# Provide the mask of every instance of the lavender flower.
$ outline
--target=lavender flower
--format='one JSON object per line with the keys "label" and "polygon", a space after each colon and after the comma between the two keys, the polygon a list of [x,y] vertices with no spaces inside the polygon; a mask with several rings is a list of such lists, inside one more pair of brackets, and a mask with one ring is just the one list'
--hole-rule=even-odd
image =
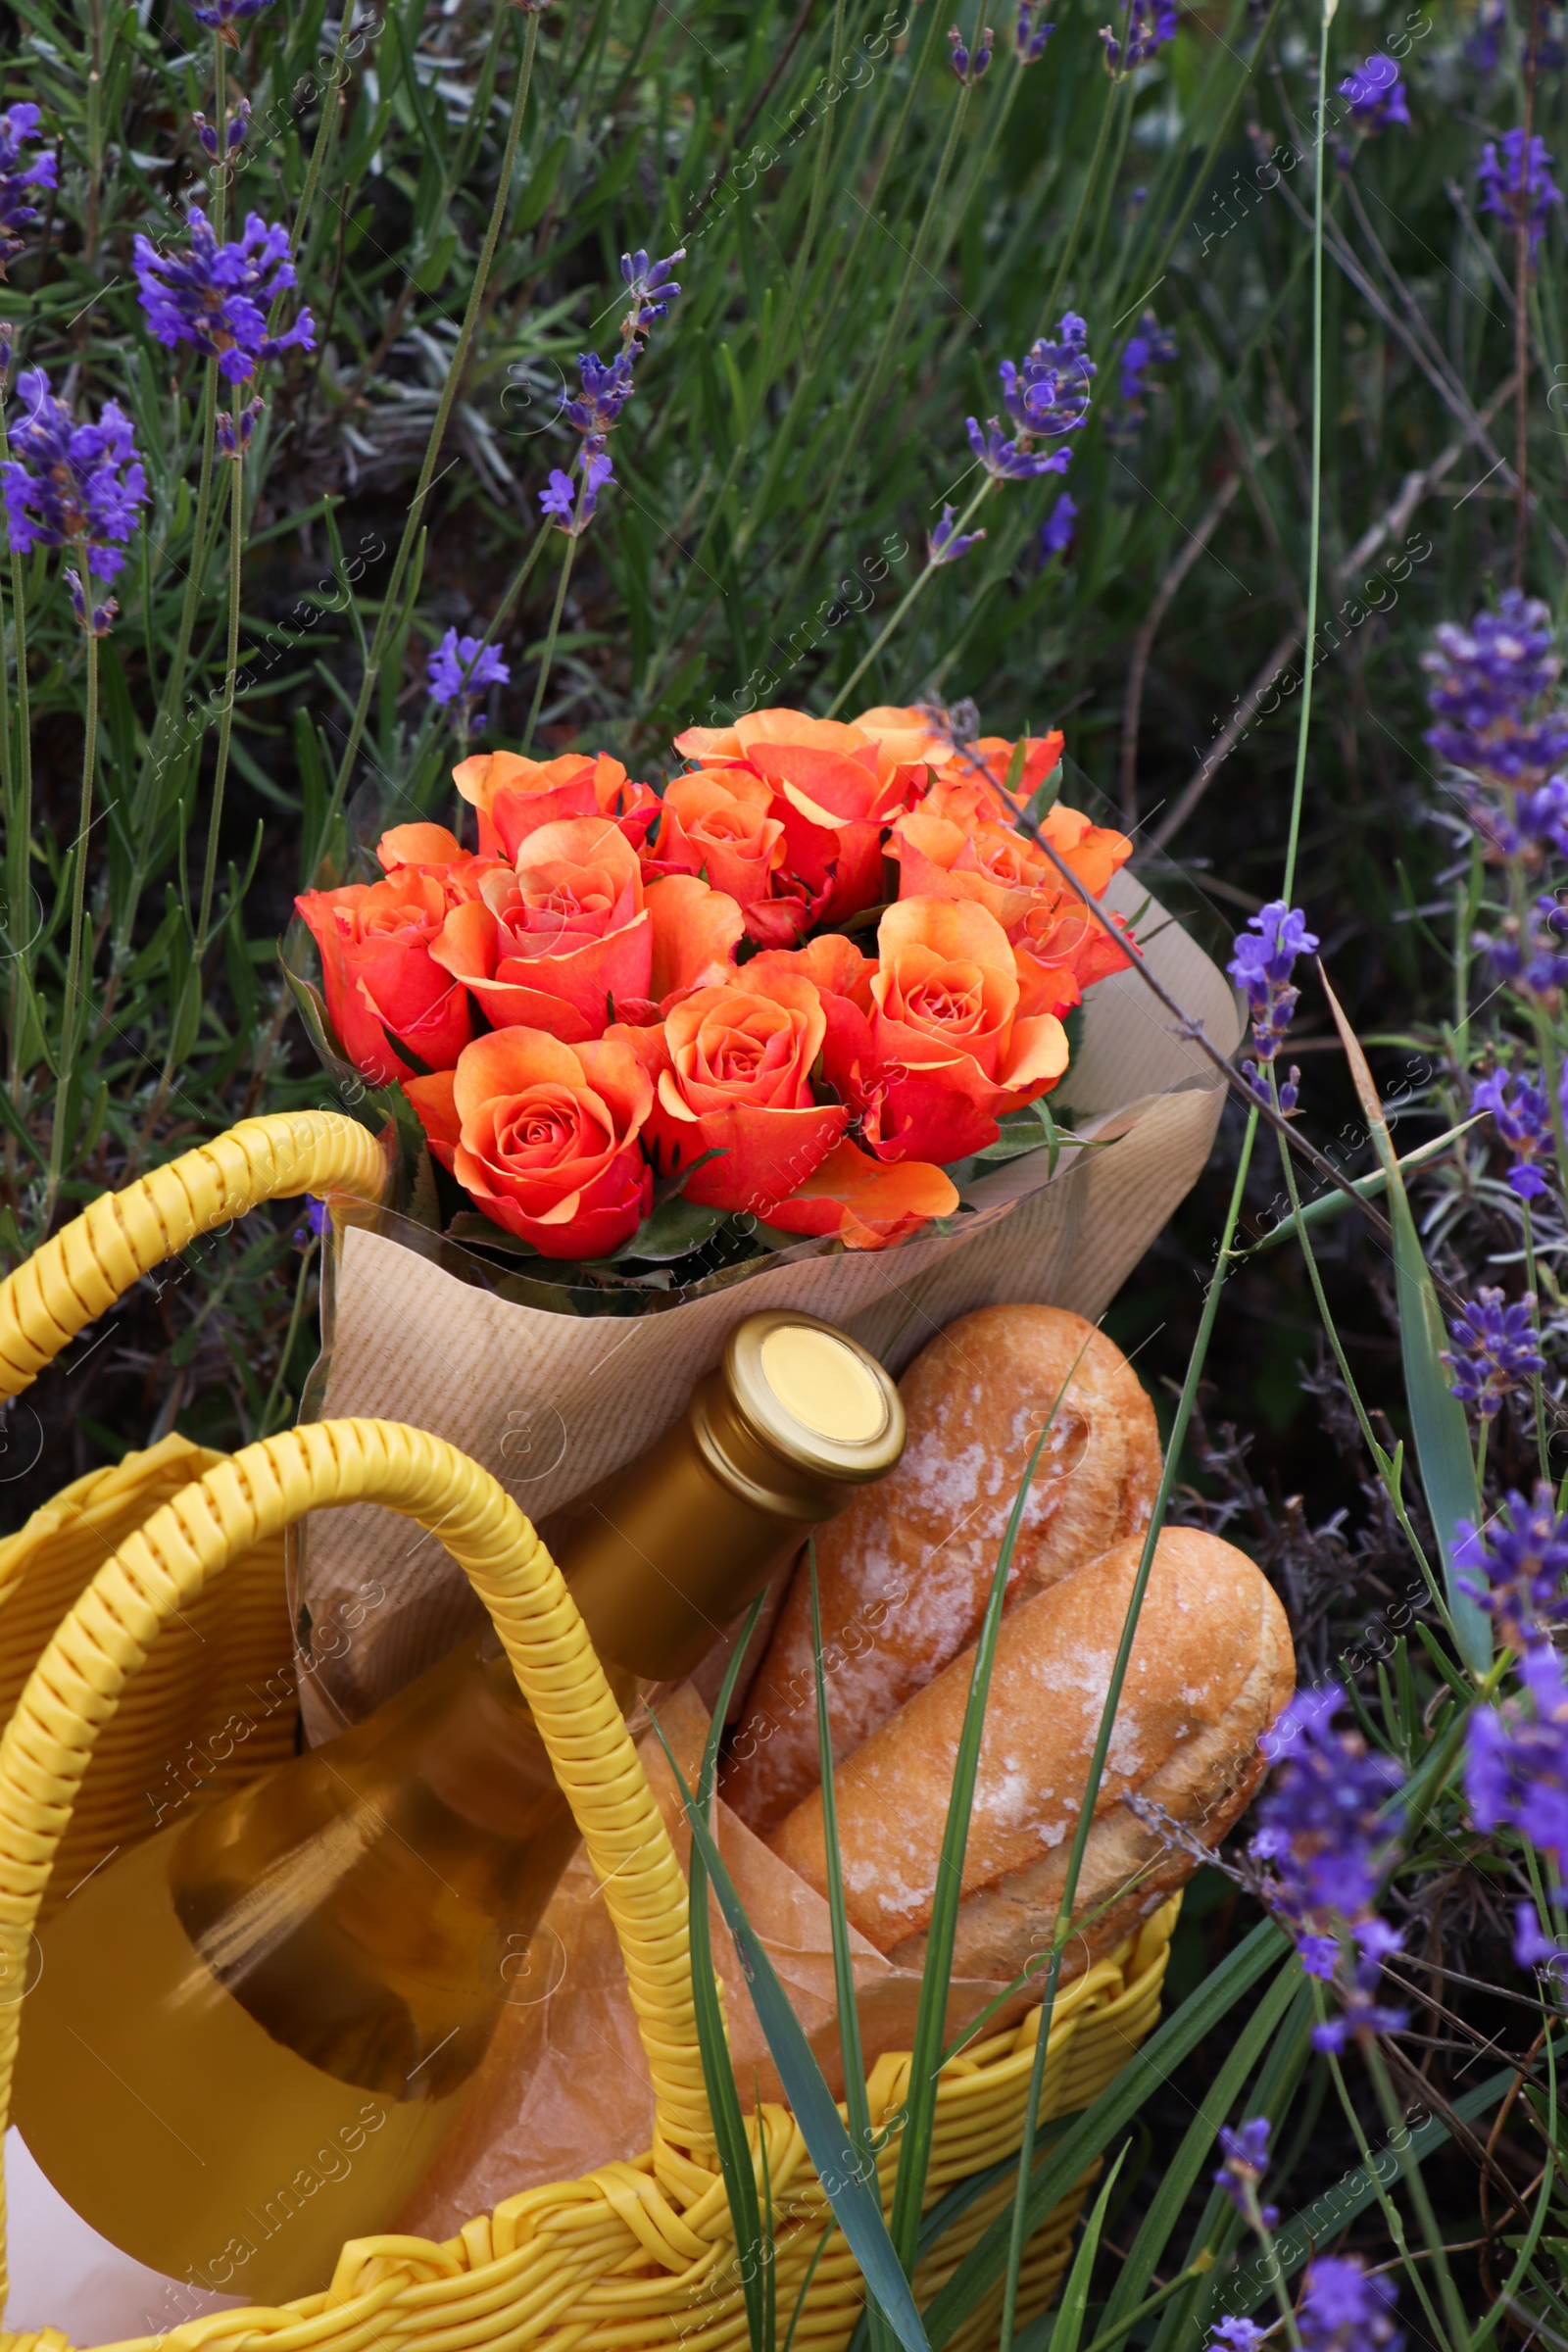
{"label": "lavender flower", "polygon": [[634,388],[631,354],[623,349],[608,366],[592,353],[579,354],[581,388],[578,397],[565,403],[563,413],[569,423],[592,442],[600,445],[618,422],[623,408]]}
{"label": "lavender flower", "polygon": [[41,111],[35,104],[20,103],[0,116],[0,281],[5,280],[7,264],[24,249],[25,238],[17,232],[38,220],[39,209],[27,199],[31,191],[54,188],[57,184],[57,160],[53,151],[43,150],[28,156],[23,150],[36,141]]}
{"label": "lavender flower", "polygon": [[191,205],[187,213],[189,243],[186,249],[163,255],[143,234],[135,237],[134,256],[139,297],[153,335],[170,349],[188,341],[205,357],[217,357],[221,375],[228,381],[249,381],[259,362],[270,362],[290,348],[314,348],[313,318],[307,308],[280,337],[267,334],[267,310],[275,296],[297,284],[286,230],[250,214],[240,238],[220,243],[201,207]]}
{"label": "lavender flower", "polygon": [[1506,1824],[1530,1839],[1550,1862],[1556,1883],[1555,1899],[1562,1899],[1561,1883],[1568,1875],[1568,1692],[1560,1660],[1548,1646],[1539,1645],[1525,1649],[1516,1666],[1524,1695],[1474,1710],[1468,1727],[1464,1788],[1472,1816],[1479,1829],[1490,1833]]}
{"label": "lavender flower", "polygon": [[1042,452],[1033,447],[1037,440],[1058,438],[1078,429],[1089,416],[1089,386],[1097,370],[1087,352],[1087,325],[1081,318],[1067,312],[1058,325],[1056,339],[1038,339],[1019,367],[1005,359],[999,368],[1004,407],[1017,431],[1009,440],[998,416],[989,417],[984,435],[973,416],[965,420],[971,449],[994,479],[1026,479],[1065,470],[1070,461],[1069,451]]}
{"label": "lavender flower", "polygon": [[1494,613],[1481,612],[1468,628],[1447,622],[1436,630],[1437,650],[1422,656],[1422,664],[1434,681],[1427,699],[1440,723],[1428,731],[1426,741],[1456,766],[1511,786],[1540,782],[1568,756],[1568,715],[1550,709],[1534,717],[1526,715],[1553,689],[1562,665],[1553,652],[1550,614],[1544,604],[1508,589]]}
{"label": "lavender flower", "polygon": [[579,454],[578,468],[581,478],[580,496],[568,472],[553,467],[547,488],[537,494],[543,513],[571,537],[580,536],[594,517],[600,489],[613,483],[612,462],[600,441],[589,439]]}
{"label": "lavender flower", "polygon": [[[252,110],[248,99],[241,97],[227,122],[224,140],[225,155],[231,156],[242,146],[248,131]],[[199,144],[210,159],[217,161],[219,154],[219,133],[217,125],[209,123],[204,114],[195,111],[192,119],[197,130]]]}
{"label": "lavender flower", "polygon": [[1562,205],[1562,194],[1551,177],[1553,163],[1543,137],[1533,134],[1526,154],[1522,127],[1516,127],[1501,134],[1502,162],[1498,160],[1497,143],[1487,141],[1476,176],[1483,193],[1480,209],[1517,226],[1522,220],[1528,222],[1530,259],[1532,263],[1553,208]]}
{"label": "lavender flower", "polygon": [[1129,72],[1147,62],[1159,47],[1175,39],[1180,16],[1176,0],[1128,0],[1126,19],[1120,39],[1110,26],[1102,27],[1100,36],[1104,46],[1106,68],[1113,74],[1123,67]]}
{"label": "lavender flower", "polygon": [[1242,2317],[1227,2317],[1214,2324],[1209,2340],[1209,2352],[1259,2352],[1265,2341],[1266,2331],[1260,2325]]}
{"label": "lavender flower", "polygon": [[1546,1933],[1532,1903],[1522,1902],[1515,1907],[1512,1945],[1513,1956],[1521,1968],[1543,1968],[1554,1982],[1560,1993],[1568,1987],[1568,1944]]}
{"label": "lavender flower", "polygon": [[[1316,953],[1320,940],[1307,930],[1305,914],[1281,901],[1270,903],[1249,919],[1252,933],[1238,934],[1228,972],[1248,1000],[1257,1059],[1244,1063],[1244,1074],[1261,1102],[1271,1102],[1266,1071],[1271,1070],[1295,1010],[1300,992],[1289,983],[1297,956]],[[1294,1065],[1278,1092],[1281,1107],[1289,1112],[1297,1106],[1299,1072]]]}
{"label": "lavender flower", "polygon": [[1058,437],[1081,426],[1089,414],[1090,384],[1097,371],[1087,353],[1087,323],[1080,316],[1067,311],[1059,321],[1055,339],[1037,339],[1019,368],[1004,360],[999,368],[1004,404],[1011,420],[1023,433],[1041,437]]}
{"label": "lavender flower", "polygon": [[67,575],[78,620],[101,635],[113,617],[114,604],[94,605],[83,581],[111,581],[125,564],[124,548],[136,527],[147,495],[145,473],[134,445],[130,421],[115,402],[105,402],[97,424],[75,424],[68,402],[51,394],[44,371],[30,368],[20,376],[17,391],[26,413],[11,433],[12,458],[0,470],[12,548],[21,555],[37,546],[70,547],[80,568]]}
{"label": "lavender flower", "polygon": [[1381,2003],[1377,1997],[1384,1957],[1403,1944],[1401,1936],[1372,1915],[1349,1925],[1352,1952],[1350,1966],[1334,1977],[1335,1989],[1341,2004],[1340,2014],[1315,2026],[1312,2037],[1314,2047],[1324,2052],[1342,2050],[1355,2035],[1401,2032],[1409,2024],[1406,2010]]}
{"label": "lavender flower", "polygon": [[994,33],[990,26],[985,27],[973,52],[964,46],[958,26],[949,28],[950,61],[958,79],[964,83],[977,82],[989,68],[993,56]]}
{"label": "lavender flower", "polygon": [[1050,515],[1040,529],[1039,540],[1043,562],[1064,551],[1070,544],[1079,509],[1068,493],[1063,492],[1056,501]]}
{"label": "lavender flower", "polygon": [[234,24],[250,19],[271,4],[271,0],[205,0],[205,5],[192,0],[192,13],[198,22],[215,30],[227,47],[239,47],[238,37],[233,28]]}
{"label": "lavender flower", "polygon": [[[1510,1491],[1497,1514],[1481,1529],[1466,1519],[1456,1523],[1455,1566],[1467,1572],[1460,1580],[1460,1588],[1497,1620],[1505,1641],[1521,1651],[1549,1640],[1552,1627],[1568,1622],[1568,1517],[1557,1517],[1551,1486],[1541,1480],[1529,1501],[1518,1492]],[[1543,1368],[1537,1356],[1532,1368]]]}
{"label": "lavender flower", "polygon": [[1147,415],[1145,375],[1150,368],[1168,366],[1178,358],[1178,346],[1175,336],[1159,326],[1152,311],[1146,310],[1135,332],[1124,347],[1121,363],[1121,395],[1127,423],[1134,424],[1143,420]]}
{"label": "lavender flower", "polygon": [[631,307],[622,324],[622,335],[630,349],[640,352],[654,322],[667,316],[669,302],[681,294],[681,285],[672,281],[671,270],[685,256],[685,248],[677,248],[669,257],[651,263],[646,248],[620,257],[620,270],[631,298]]}
{"label": "lavender flower", "polygon": [[428,697],[433,706],[448,710],[463,736],[483,729],[484,713],[476,708],[489,686],[510,683],[510,667],[497,647],[483,645],[475,635],[461,636],[453,626],[428,658]]}
{"label": "lavender flower", "polygon": [[234,414],[220,407],[216,416],[216,434],[218,449],[224,459],[242,459],[249,449],[257,422],[264,412],[266,404],[258,397],[242,406],[239,412],[237,436]]}
{"label": "lavender flower", "polygon": [[950,504],[945,504],[940,521],[928,535],[928,561],[933,566],[956,562],[987,535],[983,528],[969,533],[959,533],[956,529],[956,510]]}
{"label": "lavender flower", "polygon": [[1511,910],[1503,919],[1500,937],[1477,932],[1473,944],[1488,954],[1500,978],[1525,997],[1552,1009],[1568,978],[1568,909],[1551,894],[1539,895],[1524,924]]}
{"label": "lavender flower", "polygon": [[1537,1163],[1550,1158],[1554,1147],[1550,1106],[1546,1092],[1526,1074],[1498,1070],[1473,1087],[1471,1110],[1491,1112],[1502,1140],[1507,1144],[1514,1157],[1507,1179],[1512,1190],[1523,1200],[1535,1199],[1546,1190],[1545,1181]]}
{"label": "lavender flower", "polygon": [[1399,2352],[1404,2339],[1391,2318],[1397,2291],[1392,2279],[1368,2275],[1357,2259],[1323,2256],[1308,2265],[1298,2321],[1303,2352]]}
{"label": "lavender flower", "polygon": [[1488,850],[1498,859],[1519,858],[1531,871],[1540,867],[1548,850],[1568,857],[1568,778],[1556,773],[1538,786],[1515,785],[1495,795],[1465,782],[1466,810]]}
{"label": "lavender flower", "polygon": [[1484,1287],[1449,1329],[1457,1353],[1445,1352],[1441,1359],[1450,1374],[1450,1391],[1463,1404],[1474,1405],[1483,1419],[1494,1419],[1504,1399],[1521,1382],[1543,1372],[1545,1364],[1536,1346],[1533,1296],[1508,1305],[1500,1289]]}
{"label": "lavender flower", "polygon": [[1392,57],[1375,52],[1362,67],[1339,84],[1340,94],[1348,99],[1351,122],[1361,130],[1373,132],[1393,124],[1411,127],[1406,96],[1398,65]]}
{"label": "lavender flower", "polygon": [[1273,1785],[1257,1808],[1260,1827],[1250,1847],[1250,1855],[1275,1867],[1263,1897],[1292,1932],[1306,1972],[1337,1985],[1346,2015],[1315,2030],[1317,2046],[1333,2049],[1353,2031],[1397,2031],[1404,2021],[1402,2012],[1379,2008],[1373,1998],[1383,1959],[1400,1938],[1370,1911],[1380,1879],[1396,1846],[1401,1814],[1388,1803],[1399,1782],[1391,1760],[1371,1754],[1357,1731],[1335,1731],[1333,1719],[1346,1701],[1342,1688],[1330,1684],[1298,1693],[1258,1744],[1278,1769]]}
{"label": "lavender flower", "polygon": [[329,1215],[328,1201],[324,1199],[308,1194],[305,1198],[305,1219],[294,1231],[293,1238],[300,1247],[307,1248],[322,1240],[328,1227]]}
{"label": "lavender flower", "polygon": [[1024,68],[1035,63],[1043,56],[1047,41],[1056,27],[1053,23],[1036,23],[1036,10],[1031,0],[1021,0],[1015,27],[1015,52],[1018,65]]}
{"label": "lavender flower", "polygon": [[1222,2128],[1219,2136],[1223,2162],[1212,2177],[1214,2184],[1224,2191],[1243,2218],[1250,2222],[1256,2214],[1256,2226],[1271,2231],[1278,2226],[1278,2208],[1258,2206],[1256,2192],[1266,2173],[1269,2158],[1268,2143],[1271,2126],[1267,2118],[1255,2118],[1243,2124],[1237,2132]]}

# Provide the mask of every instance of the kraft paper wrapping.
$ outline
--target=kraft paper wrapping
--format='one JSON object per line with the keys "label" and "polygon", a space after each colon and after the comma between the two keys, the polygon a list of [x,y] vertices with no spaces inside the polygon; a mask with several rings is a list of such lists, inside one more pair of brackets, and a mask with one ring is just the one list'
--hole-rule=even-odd
{"label": "kraft paper wrapping", "polygon": [[[608,1907],[580,1849],[561,1884],[515,1981],[518,1999],[504,2009],[469,2106],[432,2172],[396,2227],[440,2242],[505,2198],[644,2153],[653,2137],[654,2093]],[[828,1906],[721,1803],[716,1807],[718,1844],[752,1924],[767,1950],[836,2098],[844,2094]],[[867,2071],[884,2052],[911,2047],[920,1987],[919,1972],[894,1966],[852,1928],[857,2005]],[[712,1951],[723,1993],[733,2074],[744,2105],[783,2099],[783,2091],[715,1900],[710,1902]],[[695,1784],[710,1717],[690,1685],[659,1707],[659,1719],[690,1786]],[[685,1869],[691,1845],[673,1777],[652,1737],[640,1744],[644,1766]],[[955,1979],[950,1987],[946,2038],[951,2041],[1007,1987],[986,1981]],[[1034,1996],[1018,1991],[982,2030],[989,2034],[1016,2021]]]}
{"label": "kraft paper wrapping", "polygon": [[[811,1310],[855,1335],[898,1375],[928,1339],[958,1315],[986,1304],[1024,1300],[1059,1304],[1096,1320],[1200,1173],[1211,1149],[1225,1091],[1219,1074],[1131,968],[1097,984],[1086,997],[1083,1044],[1062,1087],[1079,1134],[1101,1148],[1064,1148],[1049,1182],[1043,1152],[1004,1165],[970,1192],[981,1207],[964,1232],[920,1238],[885,1251],[806,1256],[712,1293],[632,1317],[543,1311],[475,1289],[383,1233],[351,1227],[339,1235],[328,1372],[318,1416],[372,1415],[414,1423],[448,1439],[494,1472],[533,1520],[542,1520],[638,1453],[671,1422],[740,1318],[770,1305]],[[380,1509],[365,1506],[317,1514],[303,1525],[292,1564],[292,1608],[314,1642],[301,1676],[307,1733],[314,1742],[360,1719],[474,1625],[477,1603],[438,1542]],[[1104,903],[1138,920],[1149,965],[1222,1054],[1234,1053],[1243,1028],[1239,1001],[1209,957],[1126,871],[1113,880]]]}

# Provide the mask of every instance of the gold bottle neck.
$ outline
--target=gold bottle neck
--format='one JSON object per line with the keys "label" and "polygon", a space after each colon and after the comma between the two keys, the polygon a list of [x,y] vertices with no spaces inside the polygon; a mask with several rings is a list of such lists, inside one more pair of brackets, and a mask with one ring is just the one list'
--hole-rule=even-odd
{"label": "gold bottle neck", "polygon": [[731,1336],[720,1364],[699,1381],[684,1414],[647,1453],[572,1507],[558,1539],[558,1557],[600,1657],[647,1683],[679,1680],[795,1553],[808,1529],[838,1514],[859,1486],[891,1469],[903,1450],[906,1421],[896,1388],[874,1359],[830,1327],[804,1315],[775,1310],[747,1317]]}

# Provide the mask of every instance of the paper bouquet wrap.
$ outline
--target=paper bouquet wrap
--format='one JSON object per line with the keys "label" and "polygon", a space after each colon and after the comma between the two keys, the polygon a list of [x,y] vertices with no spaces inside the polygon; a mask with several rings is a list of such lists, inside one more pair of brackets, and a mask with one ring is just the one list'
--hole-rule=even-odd
{"label": "paper bouquet wrap", "polygon": [[[1132,844],[1058,798],[1060,737],[956,743],[916,711],[881,710],[844,726],[775,710],[676,739],[692,766],[657,793],[601,754],[535,762],[500,751],[464,761],[455,781],[476,813],[477,849],[422,822],[380,833],[368,880],[307,894],[300,913],[321,956],[317,989],[296,929],[287,957],[322,1055],[348,1096],[378,1083],[404,1141],[402,1211],[334,1210],[323,1298],[324,1350],[301,1410],[410,1419],[463,1446],[543,1522],[641,1450],[671,1421],[738,1320],[764,1306],[802,1307],[853,1332],[897,1374],[934,1330],[975,1306],[1004,1299],[1050,1301],[1097,1318],[1203,1168],[1225,1092],[1218,1071],[1134,970],[1127,944],[1224,1054],[1240,1042],[1238,1002],[1214,963],[1125,866]],[[292,1550],[290,1594],[312,1739],[360,1719],[474,1622],[470,1592],[432,1542],[414,1550],[383,1513],[356,1509],[307,1522]],[[1030,836],[1031,824],[1071,868],[1072,887]]]}

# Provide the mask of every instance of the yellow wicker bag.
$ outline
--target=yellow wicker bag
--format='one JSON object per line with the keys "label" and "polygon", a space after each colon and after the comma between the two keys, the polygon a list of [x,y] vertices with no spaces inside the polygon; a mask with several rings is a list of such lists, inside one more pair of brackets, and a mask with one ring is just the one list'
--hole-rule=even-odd
{"label": "yellow wicker bag", "polygon": [[[10,1714],[0,1745],[0,1970],[16,1984],[46,1896],[155,1827],[154,1778],[213,1724],[223,1692],[243,1716],[290,1662],[281,1592],[281,1533],[309,1508],[372,1499],[436,1531],[491,1611],[584,1838],[619,1939],[657,2099],[654,2145],[642,2158],[507,2199],[443,2244],[397,2234],[349,2242],[324,2289],[282,2308],[240,2309],[194,2320],[136,2344],[333,2352],[416,2344],[425,2352],[577,2352],[677,2344],[714,2352],[746,2341],[745,2298],[705,2093],[692,2001],[684,1880],[640,1763],[557,1568],[516,1506],[490,1475],[442,1441],[400,1425],[365,1421],[313,1425],[218,1458],[177,1439],[76,1483],[0,1548],[0,1680]],[[0,1388],[15,1393],[139,1274],[256,1200],[305,1190],[377,1197],[382,1162],[366,1130],[329,1113],[255,1122],[89,1210],[0,1288]],[[777,2308],[789,2314],[809,2273],[798,2340],[837,2352],[851,2333],[864,2290],[839,2232],[819,2250],[830,2213],[789,2110],[766,2104],[748,2126],[775,2217]],[[1058,1997],[1044,2073],[1044,2116],[1080,2109],[1103,2087],[1154,2024],[1175,1903]],[[939,2085],[927,2204],[1018,2147],[1039,2011],[951,2062]],[[1019,2319],[1047,2308],[1065,2264],[1087,2178],[1041,2226],[1023,2261]],[[965,2211],[915,2275],[917,2299],[928,2301],[1012,2193],[1005,2176]],[[272,1763],[289,1745],[291,1710],[264,1705],[254,1734],[208,1766],[217,1785]],[[873,2125],[903,2103],[910,2060],[895,2052],[875,2064],[867,2087]],[[0,2131],[5,2121],[24,2002],[0,2005]],[[953,2339],[966,2352],[994,2334],[1000,2288]],[[54,2331],[0,2337],[0,2352],[67,2341]],[[891,2204],[897,2138],[882,2157],[882,2195]]]}

